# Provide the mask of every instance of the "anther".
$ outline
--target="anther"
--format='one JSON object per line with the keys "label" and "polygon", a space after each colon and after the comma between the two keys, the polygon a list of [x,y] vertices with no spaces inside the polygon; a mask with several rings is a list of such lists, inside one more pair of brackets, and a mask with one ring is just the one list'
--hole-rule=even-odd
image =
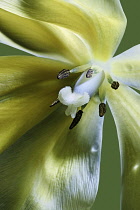
{"label": "anther", "polygon": [[67,78],[70,74],[70,70],[66,69],[64,69],[60,71],[57,76],[57,79],[62,79]]}
{"label": "anther", "polygon": [[99,116],[102,117],[103,117],[106,112],[106,104],[104,103],[100,103],[99,106]]}
{"label": "anther", "polygon": [[71,124],[69,128],[70,129],[74,128],[79,122],[82,116],[83,112],[84,111],[80,110],[76,113],[76,115]]}
{"label": "anther", "polygon": [[115,81],[113,81],[111,85],[111,88],[116,89],[114,90],[118,89],[119,85],[119,82]]}
{"label": "anther", "polygon": [[58,99],[57,100],[53,102],[50,106],[51,107],[52,107],[60,102]]}
{"label": "anther", "polygon": [[93,73],[93,70],[92,69],[88,69],[87,73],[86,74],[86,78],[91,78]]}

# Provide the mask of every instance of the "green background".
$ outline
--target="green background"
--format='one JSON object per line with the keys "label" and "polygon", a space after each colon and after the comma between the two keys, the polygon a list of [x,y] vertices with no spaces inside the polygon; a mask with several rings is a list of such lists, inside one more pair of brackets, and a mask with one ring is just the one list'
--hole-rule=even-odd
{"label": "green background", "polygon": [[[114,122],[108,107],[105,117],[105,119],[103,137],[103,145],[102,154],[101,169],[100,182],[98,194],[92,210],[119,210],[120,208],[120,192],[121,186],[120,173],[119,154],[119,150],[116,130]],[[137,0],[130,1],[128,0],[122,0],[121,2],[127,18],[128,20],[127,28],[125,34],[121,43],[116,53],[117,54],[118,54],[134,46],[135,45],[139,44],[140,30],[140,2]],[[2,44],[0,44],[0,55],[28,55],[25,53],[20,51]]]}

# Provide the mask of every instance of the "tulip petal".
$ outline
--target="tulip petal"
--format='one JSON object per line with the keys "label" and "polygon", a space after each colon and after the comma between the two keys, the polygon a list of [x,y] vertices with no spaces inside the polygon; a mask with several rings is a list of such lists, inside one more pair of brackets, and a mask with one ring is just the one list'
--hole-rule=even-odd
{"label": "tulip petal", "polygon": [[125,86],[120,86],[118,90],[113,90],[108,87],[107,94],[107,99],[115,121],[119,140],[120,152],[121,160],[122,182],[121,210],[127,210],[139,210],[140,204],[140,148],[140,95],[136,92],[130,88]]}
{"label": "tulip petal", "polygon": [[71,84],[71,79],[64,81],[60,81],[56,79],[57,74],[64,66],[69,67],[66,64],[56,61],[41,58],[37,58],[28,56],[13,56],[9,57],[0,57],[0,151],[2,151],[16,140],[25,133],[25,132],[45,118],[49,113],[53,111],[49,106],[53,101],[57,99],[58,93],[62,87],[66,86],[66,82]]}
{"label": "tulip petal", "polygon": [[140,45],[137,45],[117,56],[112,59],[111,64],[111,69],[112,77],[117,80],[127,85],[135,88],[140,90]]}
{"label": "tulip petal", "polygon": [[78,36],[71,31],[55,25],[54,24],[44,23],[40,21],[33,20],[21,17],[1,9],[0,11],[1,15],[1,21],[0,28],[2,33],[0,35],[0,41],[3,43],[19,49],[40,57],[45,57],[76,64],[78,65],[82,63],[84,64],[90,60],[90,53],[87,48],[87,47]]}
{"label": "tulip petal", "polygon": [[11,3],[11,0],[0,0],[1,8],[8,11],[23,17],[34,19],[61,26],[65,28],[69,29],[78,34],[81,38],[85,40],[95,59],[104,61],[112,57],[116,50],[123,36],[126,25],[126,18],[124,14],[119,0],[91,0],[93,1],[87,0],[88,1],[82,0],[39,0],[41,1],[35,0],[13,0]]}
{"label": "tulip petal", "polygon": [[102,131],[103,118],[100,118],[98,114],[99,99],[94,96],[85,108],[82,118],[76,127],[69,131],[69,126],[72,120],[64,114],[65,107],[61,106],[43,121],[29,131],[15,143],[4,152],[0,157],[0,205],[7,209],[21,209],[50,210],[60,210],[65,209],[70,210],[74,209],[79,210],[89,209],[93,203],[97,192],[99,180]]}

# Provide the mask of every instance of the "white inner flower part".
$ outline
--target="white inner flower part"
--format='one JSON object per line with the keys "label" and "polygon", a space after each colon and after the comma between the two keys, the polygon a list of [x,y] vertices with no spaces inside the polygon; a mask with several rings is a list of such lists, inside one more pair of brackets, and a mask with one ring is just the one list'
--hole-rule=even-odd
{"label": "white inner flower part", "polygon": [[84,72],[77,81],[74,87],[73,93],[70,86],[67,86],[63,88],[59,91],[58,98],[61,103],[68,106],[68,107],[65,112],[65,113],[68,117],[70,114],[72,118],[75,118],[77,110],[77,108],[81,107],[83,105],[87,104],[92,96],[95,95],[103,81],[104,81],[105,75],[104,71],[102,70],[101,69],[98,73],[94,73],[91,78],[87,78],[86,75],[87,71]]}
{"label": "white inner flower part", "polygon": [[92,78],[88,79],[87,79],[85,75],[87,73],[85,72],[83,73],[76,83],[74,87],[74,92],[81,94],[84,92],[87,92],[90,96],[91,97],[95,94],[101,85],[104,80],[105,76],[105,75],[104,71],[102,71],[96,74],[93,74]]}
{"label": "white inner flower part", "polygon": [[72,118],[75,118],[77,110],[77,108],[88,103],[90,99],[90,97],[88,93],[86,92],[84,92],[81,94],[73,92],[72,91],[72,90],[70,86],[67,86],[63,88],[59,91],[58,98],[61,103],[68,106],[68,107],[65,112],[66,116],[71,115]]}

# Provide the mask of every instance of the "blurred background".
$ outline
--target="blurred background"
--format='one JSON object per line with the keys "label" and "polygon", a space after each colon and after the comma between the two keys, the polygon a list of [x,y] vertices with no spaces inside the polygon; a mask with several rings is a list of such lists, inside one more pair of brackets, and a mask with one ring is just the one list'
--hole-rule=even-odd
{"label": "blurred background", "polygon": [[[92,210],[119,210],[120,208],[120,191],[121,187],[120,172],[120,168],[119,151],[117,135],[115,126],[114,121],[108,108],[105,117],[105,119],[103,137],[103,144],[102,155],[101,168],[100,183],[97,197],[93,207],[92,206]],[[128,0],[121,0],[122,5],[127,18],[128,22],[125,34],[121,43],[116,53],[116,55],[140,43],[140,2],[137,0],[130,1]],[[27,54],[23,52],[2,44],[0,44],[0,55],[27,55]]]}

